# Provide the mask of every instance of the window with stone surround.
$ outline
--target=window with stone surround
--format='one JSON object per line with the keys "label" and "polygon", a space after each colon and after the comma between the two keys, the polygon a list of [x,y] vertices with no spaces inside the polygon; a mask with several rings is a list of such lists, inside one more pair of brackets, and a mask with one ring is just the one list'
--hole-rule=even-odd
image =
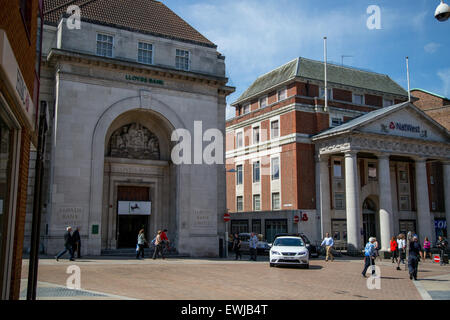
{"label": "window with stone surround", "polygon": [[253,207],[254,211],[259,211],[260,209],[260,196],[259,194],[257,195],[253,195]]}
{"label": "window with stone surround", "polygon": [[278,101],[281,101],[287,98],[287,90],[288,89],[284,88],[278,91]]}
{"label": "window with stone surround", "polygon": [[188,71],[190,66],[189,63],[189,57],[190,59],[189,51],[178,49],[176,49],[176,68],[182,70]]}
{"label": "window with stone surround", "polygon": [[236,201],[237,201],[236,204],[237,211],[243,211],[243,196],[237,196]]}
{"label": "window with stone surround", "polygon": [[237,132],[236,135],[236,148],[240,148],[243,147],[243,133],[241,132]]}
{"label": "window with stone surround", "polygon": [[335,209],[341,210],[345,209],[345,193],[335,193],[334,196],[334,203]]}
{"label": "window with stone surround", "polygon": [[278,180],[279,178],[279,158],[272,158],[271,161],[271,172],[272,180]]}
{"label": "window with stone surround", "polygon": [[98,33],[97,36],[97,54],[98,56],[109,57],[113,57],[113,36],[105,34]]}
{"label": "window with stone surround", "polygon": [[243,183],[243,166],[241,165],[237,165],[236,168],[236,185],[242,185]]}
{"label": "window with stone surround", "polygon": [[274,192],[276,193],[272,193],[272,209],[275,210],[279,210],[280,208],[280,193],[278,192]]}
{"label": "window with stone surround", "polygon": [[143,42],[139,42],[138,45],[138,62],[146,64],[152,64],[153,62],[153,45],[149,43]]}
{"label": "window with stone surround", "polygon": [[259,101],[259,107],[262,108],[266,107],[267,105],[267,96],[260,98]]}
{"label": "window with stone surround", "polygon": [[253,163],[253,183],[259,183],[260,181],[260,161],[257,161]]}
{"label": "window with stone surround", "polygon": [[276,121],[271,121],[271,139],[280,137],[279,136],[279,120],[274,120]]}

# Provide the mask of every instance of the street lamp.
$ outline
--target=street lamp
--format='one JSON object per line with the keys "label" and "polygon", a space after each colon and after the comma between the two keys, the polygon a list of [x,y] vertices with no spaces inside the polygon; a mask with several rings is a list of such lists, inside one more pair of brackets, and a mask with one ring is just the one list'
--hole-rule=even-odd
{"label": "street lamp", "polygon": [[435,17],[438,21],[443,22],[449,19],[450,17],[450,6],[443,2],[445,1],[441,0],[441,2],[438,6],[435,11]]}

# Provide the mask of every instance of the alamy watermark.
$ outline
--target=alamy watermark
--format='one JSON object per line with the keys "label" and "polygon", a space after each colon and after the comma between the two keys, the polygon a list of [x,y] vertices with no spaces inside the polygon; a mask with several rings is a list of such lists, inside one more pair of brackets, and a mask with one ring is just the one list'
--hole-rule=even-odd
{"label": "alamy watermark", "polygon": [[67,28],[70,30],[75,30],[73,29],[80,30],[81,28],[81,8],[76,5],[72,5],[67,8],[66,13],[70,15],[66,22]]}
{"label": "alamy watermark", "polygon": [[381,29],[381,10],[379,6],[377,5],[371,5],[367,7],[366,13],[370,15],[367,19],[366,24],[368,29],[371,30],[377,29]]}
{"label": "alamy watermark", "polygon": [[381,271],[380,267],[376,266],[377,265],[372,265],[370,268],[372,271],[375,270],[375,273],[371,274],[371,276],[367,279],[366,284],[367,288],[370,290],[376,289],[379,290],[381,289]]}
{"label": "alamy watermark", "polygon": [[71,265],[67,267],[66,273],[70,275],[67,279],[66,282],[66,287],[69,289],[76,290],[80,290],[81,288],[81,270],[79,266],[75,265]]}

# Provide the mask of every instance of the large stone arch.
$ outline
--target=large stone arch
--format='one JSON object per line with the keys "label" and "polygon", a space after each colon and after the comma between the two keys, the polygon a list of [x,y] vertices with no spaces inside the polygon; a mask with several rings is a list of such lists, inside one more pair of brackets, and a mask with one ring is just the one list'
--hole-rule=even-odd
{"label": "large stone arch", "polygon": [[[94,225],[98,225],[101,229],[102,213],[103,178],[105,153],[105,145],[107,141],[108,130],[111,130],[111,125],[115,119],[128,112],[135,110],[145,110],[156,114],[169,127],[173,130],[182,128],[185,129],[186,125],[176,112],[168,105],[152,96],[150,91],[141,90],[138,96],[131,97],[123,99],[113,104],[106,109],[99,118],[95,126],[92,138],[91,147],[91,163],[90,186],[89,209],[89,229]],[[89,246],[93,248],[97,248],[96,253],[100,254],[101,240],[101,230],[96,235],[92,234],[89,238]],[[177,168],[176,180],[177,196],[177,203],[175,204],[177,215],[176,219],[178,219],[180,192],[182,191],[179,187],[180,184],[182,165]]]}

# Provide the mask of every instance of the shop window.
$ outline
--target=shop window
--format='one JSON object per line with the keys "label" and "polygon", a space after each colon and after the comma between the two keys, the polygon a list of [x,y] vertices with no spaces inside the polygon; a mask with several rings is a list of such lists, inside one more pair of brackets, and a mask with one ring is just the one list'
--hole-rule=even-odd
{"label": "shop window", "polygon": [[231,220],[231,233],[233,234],[238,233],[248,233],[249,231],[249,224],[248,220]]}
{"label": "shop window", "polygon": [[252,232],[254,232],[256,234],[260,234],[262,233],[261,226],[261,220],[259,219],[252,219]]}

